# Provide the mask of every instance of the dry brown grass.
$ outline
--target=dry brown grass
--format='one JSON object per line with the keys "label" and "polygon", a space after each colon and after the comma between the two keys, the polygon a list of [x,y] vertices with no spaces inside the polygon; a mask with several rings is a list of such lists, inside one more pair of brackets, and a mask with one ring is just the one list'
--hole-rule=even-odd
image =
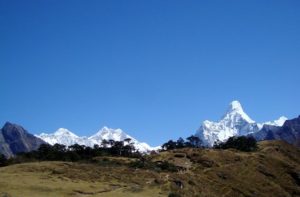
{"label": "dry brown grass", "polygon": [[227,197],[238,196],[259,196],[263,197],[278,196],[300,196],[300,150],[283,142],[277,141],[259,142],[259,149],[257,152],[247,153],[234,150],[188,149],[183,149],[166,152],[149,157],[150,161],[167,161],[181,167],[182,170],[178,172],[158,172],[154,170],[148,170],[129,168],[127,164],[133,160],[125,158],[98,158],[95,160],[102,162],[101,160],[117,162],[119,165],[107,165],[61,162],[42,162],[18,164],[2,168],[0,168],[0,193],[12,196],[40,196],[109,196],[167,196],[172,192],[184,196],[218,197],[221,196]]}

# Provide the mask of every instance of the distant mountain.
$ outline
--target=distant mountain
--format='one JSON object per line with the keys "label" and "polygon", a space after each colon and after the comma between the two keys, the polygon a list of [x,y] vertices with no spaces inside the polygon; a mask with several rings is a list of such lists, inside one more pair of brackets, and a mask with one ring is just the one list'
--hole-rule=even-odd
{"label": "distant mountain", "polygon": [[284,126],[276,126],[264,125],[262,129],[258,132],[251,135],[260,141],[263,140],[283,140],[289,143],[297,146],[300,147],[300,115],[299,117],[294,119],[288,120],[287,119],[283,125]]}
{"label": "distant mountain", "polygon": [[57,143],[69,146],[73,144],[78,144],[92,147],[94,144],[101,145],[102,140],[107,140],[122,141],[127,138],[129,138],[132,140],[130,141],[134,143],[135,148],[141,152],[147,152],[158,149],[158,147],[152,147],[145,143],[139,141],[127,134],[123,131],[120,129],[113,129],[106,127],[104,127],[101,129],[95,134],[89,137],[80,137],[68,130],[63,128],[58,129],[57,131],[52,134],[48,134],[44,133],[35,136],[42,139],[48,143],[53,145],[53,144]]}
{"label": "distant mountain", "polygon": [[257,123],[250,118],[244,111],[239,101],[232,101],[229,106],[228,110],[219,122],[208,121],[208,120],[204,121],[199,129],[197,130],[196,135],[198,137],[203,141],[205,145],[209,146],[213,146],[216,141],[225,141],[230,137],[235,136],[248,135],[260,131],[263,126],[267,124],[277,126],[281,126],[287,118],[285,117],[281,117],[277,120],[271,122],[261,123]]}
{"label": "distant mountain", "polygon": [[129,138],[132,140],[130,141],[134,143],[135,148],[141,152],[146,152],[158,149],[160,147],[152,147],[147,144],[148,143],[140,142],[126,133],[120,129],[112,129],[107,127],[103,127],[102,129],[98,131],[95,135],[93,135],[87,139],[91,140],[92,144],[101,144],[102,140],[108,140],[112,139],[116,141],[122,141],[127,138]]}
{"label": "distant mountain", "polygon": [[67,129],[63,128],[59,128],[58,130],[51,134],[43,133],[35,136],[42,139],[46,142],[52,145],[57,144],[55,143],[62,144],[68,146],[75,144],[83,145],[88,146],[93,146],[93,145],[90,140],[86,137],[80,137],[76,135]]}
{"label": "distant mountain", "polygon": [[24,128],[16,124],[11,123],[7,121],[0,131],[0,153],[4,154],[6,157],[10,157],[16,154],[17,153],[23,152],[27,152],[38,149],[41,144],[45,143],[44,141],[27,132]]}

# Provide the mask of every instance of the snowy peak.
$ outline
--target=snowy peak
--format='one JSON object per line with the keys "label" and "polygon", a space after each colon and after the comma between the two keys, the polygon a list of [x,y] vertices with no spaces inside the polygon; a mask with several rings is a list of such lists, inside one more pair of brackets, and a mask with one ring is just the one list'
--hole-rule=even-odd
{"label": "snowy peak", "polygon": [[93,140],[98,143],[104,139],[109,140],[111,139],[117,141],[121,141],[127,138],[129,138],[134,139],[128,135],[120,129],[114,129],[106,127],[104,127],[98,131],[95,135],[93,135],[87,139]]}
{"label": "snowy peak", "polygon": [[94,135],[88,138],[91,139],[96,137],[100,137],[104,139],[114,139],[116,140],[117,138],[120,139],[124,136],[125,137],[126,135],[122,130],[118,128],[118,129],[107,128],[109,127],[106,127],[106,126],[101,129]]}
{"label": "snowy peak", "polygon": [[282,116],[277,120],[267,122],[263,123],[267,125],[279,126],[283,126],[283,124],[284,124],[287,119],[288,121],[288,118],[284,116]]}
{"label": "snowy peak", "polygon": [[228,109],[226,113],[222,118],[222,120],[227,121],[234,121],[232,122],[240,121],[240,119],[241,119],[249,123],[254,123],[254,122],[244,111],[240,102],[236,100],[230,103]]}
{"label": "snowy peak", "polygon": [[[90,140],[94,143],[97,144],[101,144],[102,140],[111,140],[111,139],[115,141],[122,141],[127,138],[135,139],[128,135],[120,129],[114,129],[106,127],[104,127],[101,129],[95,134],[88,138]],[[136,141],[137,143],[137,140]]]}
{"label": "snowy peak", "polygon": [[235,100],[230,103],[228,111],[243,111],[243,109],[240,102],[236,100]]}
{"label": "snowy peak", "polygon": [[59,128],[58,130],[54,132],[54,135],[59,136],[64,135],[66,136],[79,137],[67,129],[63,128]]}

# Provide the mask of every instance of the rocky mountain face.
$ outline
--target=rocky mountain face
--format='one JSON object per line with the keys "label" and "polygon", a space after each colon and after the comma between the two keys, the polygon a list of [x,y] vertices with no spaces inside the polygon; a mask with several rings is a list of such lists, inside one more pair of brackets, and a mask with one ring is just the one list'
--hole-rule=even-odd
{"label": "rocky mountain face", "polygon": [[264,125],[262,129],[258,132],[251,135],[260,141],[263,140],[283,140],[287,142],[296,146],[300,147],[300,115],[299,117],[294,119],[288,120],[287,119],[283,125],[284,126],[276,126]]}
{"label": "rocky mountain face", "polygon": [[51,134],[42,133],[42,134],[36,136],[42,139],[48,143],[53,145],[53,144],[57,143],[69,146],[77,143],[78,144],[92,147],[96,144],[97,145],[101,145],[103,139],[107,140],[122,141],[127,138],[130,138],[132,143],[133,143],[135,148],[141,152],[148,152],[154,150],[155,150],[159,147],[152,147],[145,143],[139,141],[127,134],[123,131],[120,129],[113,129],[106,127],[104,127],[101,129],[95,134],[89,137],[80,137],[76,135],[67,129],[61,128],[59,129],[55,132]]}
{"label": "rocky mountain face", "polygon": [[10,157],[16,154],[17,153],[23,152],[27,152],[38,149],[41,144],[45,143],[44,141],[27,132],[24,128],[16,124],[11,123],[7,121],[0,131],[0,153],[4,154],[6,157]]}
{"label": "rocky mountain face", "polygon": [[217,141],[224,141],[233,136],[249,135],[250,134],[256,133],[261,130],[261,128],[265,125],[277,126],[281,126],[287,119],[286,117],[281,117],[277,120],[264,123],[257,123],[248,116],[244,111],[239,101],[232,101],[229,106],[228,109],[219,122],[208,121],[208,120],[204,121],[199,129],[197,130],[196,135],[198,137],[203,141],[204,145],[211,146]]}

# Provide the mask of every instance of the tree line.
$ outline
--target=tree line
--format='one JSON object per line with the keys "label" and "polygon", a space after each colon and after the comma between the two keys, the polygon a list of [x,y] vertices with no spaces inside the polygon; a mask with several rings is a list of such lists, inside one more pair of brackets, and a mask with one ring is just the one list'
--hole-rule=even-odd
{"label": "tree line", "polygon": [[94,157],[101,156],[111,156],[134,157],[139,157],[143,154],[134,148],[134,144],[129,137],[123,141],[105,140],[102,141],[101,145],[95,145],[92,147],[76,144],[70,146],[66,146],[61,144],[56,144],[52,145],[48,144],[43,144],[36,150],[28,152],[19,153],[14,157],[9,159],[5,158],[5,156],[0,154],[0,166],[4,166],[13,163],[19,163],[29,161],[69,161],[73,162],[80,161],[91,161]]}
{"label": "tree line", "polygon": [[[215,142],[212,148],[217,149],[231,149],[229,148],[235,149],[246,152],[254,151],[257,150],[257,143],[256,139],[251,136],[234,136],[229,138],[225,141],[224,142],[218,141]],[[186,140],[180,137],[177,141],[170,140],[162,145],[162,151],[166,150],[170,150],[182,148],[201,148],[208,147],[203,144],[203,143],[201,139],[196,136],[192,135],[188,137],[187,136]]]}
{"label": "tree line", "polygon": [[187,137],[185,141],[181,136],[177,141],[170,140],[162,145],[162,150],[169,150],[183,148],[199,148],[203,147],[203,143],[201,139],[199,137],[192,135],[188,137]]}
{"label": "tree line", "polygon": [[[93,147],[89,147],[84,145],[75,144],[67,147],[67,146],[59,144],[49,145],[51,144],[42,144],[39,149],[34,151],[23,153],[18,153],[14,158],[7,159],[4,155],[0,154],[0,167],[8,165],[14,163],[19,163],[29,161],[73,161],[71,162],[80,161],[91,161],[94,157],[101,156],[117,156],[137,158],[143,158],[141,153],[134,148],[134,143],[132,143],[130,138],[128,138],[123,141],[105,140],[102,141],[101,145],[94,145]],[[246,152],[253,151],[257,150],[257,141],[253,137],[241,136],[235,136],[230,138],[224,142],[216,141],[213,147],[215,149],[227,149],[231,148]],[[201,139],[193,135],[186,138],[186,140],[180,137],[177,141],[170,140],[162,145],[161,151],[165,151],[170,150],[184,148],[201,148],[205,147]]]}

